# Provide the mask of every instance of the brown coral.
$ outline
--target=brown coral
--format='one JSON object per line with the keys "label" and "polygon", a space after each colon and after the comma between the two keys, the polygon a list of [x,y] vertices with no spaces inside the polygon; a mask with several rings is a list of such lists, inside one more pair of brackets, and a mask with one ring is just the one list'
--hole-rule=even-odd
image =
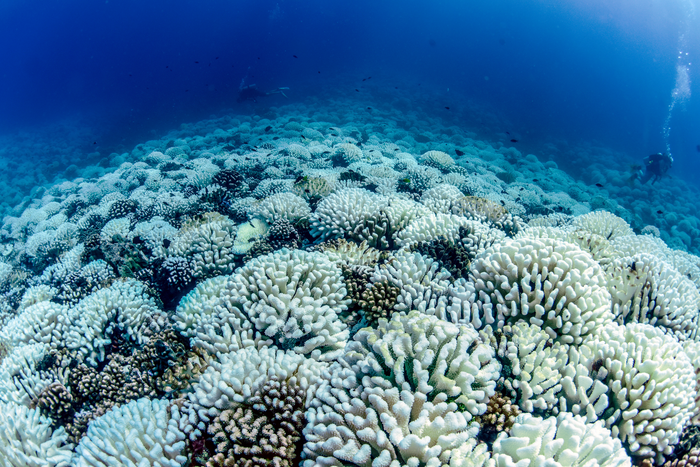
{"label": "brown coral", "polygon": [[663,467],[693,467],[700,466],[700,446],[692,449],[680,458],[665,463]]}
{"label": "brown coral", "polygon": [[452,243],[444,237],[440,237],[429,242],[420,242],[413,249],[423,255],[436,259],[441,266],[448,270],[454,279],[464,278],[468,278],[469,266],[471,261],[471,257],[468,251],[461,245]]}
{"label": "brown coral", "polygon": [[58,382],[54,382],[45,388],[36,398],[31,401],[30,408],[39,408],[44,413],[49,415],[51,419],[56,422],[60,422],[71,419],[74,414],[74,398],[68,389],[62,384]]}
{"label": "brown coral", "polygon": [[366,319],[371,324],[375,324],[382,318],[389,319],[394,310],[400,290],[401,289],[388,283],[388,281],[381,281],[374,283],[364,291],[362,293],[360,303],[361,308]]}
{"label": "brown coral", "polygon": [[479,423],[481,427],[479,435],[479,439],[491,446],[500,432],[504,432],[509,433],[515,421],[515,419],[521,412],[520,408],[501,392],[497,392],[489,400],[486,412],[482,415],[475,417],[475,421]]}
{"label": "brown coral", "polygon": [[303,402],[305,393],[297,386],[289,381],[270,380],[250,400],[252,406],[224,410],[209,426],[208,431],[215,445],[215,453],[206,463],[207,467],[235,467],[271,466],[284,467],[299,464],[301,433],[304,420]]}
{"label": "brown coral", "polygon": [[345,311],[341,313],[339,317],[350,327],[354,326],[361,319],[360,308],[360,303],[362,299],[362,294],[366,289],[367,284],[369,284],[372,272],[371,268],[364,266],[348,266],[341,264],[341,268],[347,291],[347,296],[351,299],[351,303]]}

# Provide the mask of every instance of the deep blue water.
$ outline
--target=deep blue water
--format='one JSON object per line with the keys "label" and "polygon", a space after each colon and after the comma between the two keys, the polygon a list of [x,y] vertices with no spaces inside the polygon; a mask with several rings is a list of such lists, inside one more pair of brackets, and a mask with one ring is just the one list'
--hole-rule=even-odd
{"label": "deep blue water", "polygon": [[35,129],[72,117],[92,126],[95,140],[79,143],[103,152],[128,149],[184,122],[194,121],[228,108],[248,113],[260,111],[260,106],[284,103],[284,98],[276,95],[257,105],[235,103],[242,79],[266,89],[288,85],[290,101],[306,101],[330,91],[353,96],[371,92],[373,96],[412,95],[429,98],[429,111],[457,124],[472,125],[474,116],[459,112],[466,102],[477,102],[497,115],[505,130],[517,134],[523,149],[534,153],[550,141],[593,142],[619,150],[633,160],[666,148],[662,132],[677,81],[677,65],[686,67],[690,84],[673,109],[669,143],[676,161],[672,174],[700,184],[700,74],[700,6],[697,0],[532,0],[448,1],[272,1],[11,0],[0,3],[0,134]]}

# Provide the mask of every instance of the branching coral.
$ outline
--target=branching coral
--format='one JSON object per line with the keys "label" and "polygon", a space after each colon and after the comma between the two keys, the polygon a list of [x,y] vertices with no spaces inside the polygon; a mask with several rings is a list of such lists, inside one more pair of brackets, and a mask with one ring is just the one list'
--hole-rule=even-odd
{"label": "branching coral", "polygon": [[297,464],[301,449],[299,442],[302,438],[301,433],[304,423],[304,405],[305,391],[299,388],[294,382],[271,379],[250,399],[250,405],[225,410],[208,426],[208,433],[213,436],[213,441],[216,445],[216,453],[207,463],[207,467],[250,466],[268,466],[291,467]]}
{"label": "branching coral", "polygon": [[406,250],[399,250],[385,263],[376,266],[372,278],[373,283],[387,282],[387,284],[400,289],[395,307],[395,311],[406,311],[417,310],[429,314],[435,314],[435,309],[445,305],[441,299],[449,285],[450,273],[445,269],[441,267],[440,263],[432,258],[424,256],[419,253],[411,253]]}
{"label": "branching coral", "polygon": [[87,433],[76,448],[76,466],[127,465],[160,465],[166,467],[179,467],[187,460],[181,453],[184,447],[184,434],[177,428],[180,415],[177,406],[171,404],[166,400],[150,400],[143,398],[111,410],[90,423]]}
{"label": "branching coral", "polygon": [[[695,412],[696,380],[694,367],[675,338],[650,325],[635,323],[622,326],[610,323],[588,337],[577,351],[570,353],[571,361],[563,371],[562,384],[572,413],[586,414],[589,420],[603,419],[614,436],[620,439],[635,458],[654,458],[657,463],[662,463],[665,456],[671,453],[683,429]],[[593,382],[596,387],[594,395],[587,394],[586,390]],[[580,372],[584,378],[577,377]]]}
{"label": "branching coral", "polygon": [[24,406],[13,403],[0,402],[0,467],[31,466],[68,467],[71,463],[73,454],[71,450],[72,445],[66,443],[67,435],[63,427],[53,430],[51,426],[51,420],[41,415],[38,409],[29,409]]}
{"label": "branching coral", "polygon": [[612,438],[602,422],[589,424],[581,417],[564,414],[557,418],[553,417],[542,419],[525,413],[517,417],[509,436],[504,433],[500,434],[493,447],[493,465],[499,467],[519,465],[536,465],[595,467],[631,467],[631,461],[617,439]]}
{"label": "branching coral", "polygon": [[277,410],[284,418],[296,420],[297,415],[291,414],[287,417],[277,404],[282,404],[282,409],[289,401],[282,399],[269,401],[266,396],[271,395],[275,385],[287,386],[282,392],[289,391],[294,394],[294,411],[301,410],[297,406],[297,398],[301,397],[304,408],[308,406],[320,382],[321,372],[327,365],[310,359],[290,351],[285,352],[267,347],[262,349],[248,348],[225,354],[220,354],[217,360],[212,362],[192,388],[192,392],[187,395],[187,402],[184,409],[187,415],[181,422],[181,428],[194,440],[200,438],[206,430],[208,425],[225,410],[243,405],[261,409],[271,403],[273,412]]}
{"label": "branching coral", "polygon": [[476,465],[475,459],[483,455],[483,447],[475,449],[478,425],[469,423],[473,415],[485,414],[488,398],[494,395],[499,366],[490,347],[481,343],[474,329],[454,325],[413,311],[410,315],[394,314],[391,321],[381,320],[377,329],[366,328],[360,331],[348,346],[344,357],[330,368],[307,413],[308,424],[304,430],[306,441],[304,448],[305,465],[311,467],[314,463],[371,466],[372,462],[387,465],[438,466],[443,465],[465,466]]}
{"label": "branching coral", "polygon": [[539,326],[552,338],[563,343],[580,343],[585,336],[612,319],[610,295],[605,287],[606,279],[601,268],[589,254],[572,244],[553,239],[529,239],[525,238],[501,242],[488,249],[472,263],[471,273],[475,294],[460,303],[467,322],[492,324],[500,327],[508,323],[523,321]]}
{"label": "branching coral", "polygon": [[197,277],[209,277],[224,274],[228,274],[233,271],[234,259],[233,245],[236,238],[235,226],[231,220],[217,213],[205,213],[198,219],[185,223],[169,246],[169,256],[177,256],[189,258],[193,261],[194,272]]}
{"label": "branching coral", "polygon": [[244,314],[253,324],[256,330],[272,339],[274,343],[284,349],[292,349],[299,353],[326,360],[332,359],[341,351],[348,336],[347,326],[337,316],[346,309],[349,302],[343,282],[341,270],[321,253],[282,249],[276,252],[253,259],[241,268],[231,278],[235,292],[231,297],[231,306],[240,306]]}
{"label": "branching coral", "polygon": [[596,211],[580,216],[576,217],[573,223],[574,227],[578,229],[586,230],[601,236],[607,240],[611,240],[620,237],[635,235],[629,224],[625,220],[606,211]]}
{"label": "branching coral", "polygon": [[424,255],[436,259],[441,266],[448,270],[454,279],[465,278],[468,276],[469,267],[472,257],[466,249],[460,243],[456,244],[449,241],[442,237],[428,242],[421,242],[414,246],[414,250]]}
{"label": "branching coral", "polygon": [[364,318],[371,324],[376,324],[380,318],[386,319],[390,318],[393,312],[401,289],[388,283],[388,281],[372,282],[361,294],[361,298],[359,302]]}
{"label": "branching coral", "polygon": [[622,323],[638,322],[651,324],[692,339],[696,338],[700,321],[700,294],[692,281],[678,272],[668,264],[652,255],[642,253],[631,257],[617,258],[606,267],[608,278],[608,288],[612,295],[613,312],[617,320]]}

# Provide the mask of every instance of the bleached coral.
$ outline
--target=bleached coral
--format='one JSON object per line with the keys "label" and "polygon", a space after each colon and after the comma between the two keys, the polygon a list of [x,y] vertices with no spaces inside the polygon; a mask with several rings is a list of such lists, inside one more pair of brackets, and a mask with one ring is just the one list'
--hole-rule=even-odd
{"label": "bleached coral", "polygon": [[421,202],[433,212],[447,214],[451,213],[452,206],[453,202],[464,197],[463,193],[456,186],[444,183],[425,191],[421,198]]}
{"label": "bleached coral", "polygon": [[539,239],[525,238],[521,239],[508,239],[489,248],[472,263],[471,274],[476,294],[462,301],[463,314],[467,317],[477,313],[479,318],[466,321],[485,323],[501,327],[507,323],[514,323],[521,320],[541,327],[552,338],[563,343],[580,343],[584,337],[598,327],[612,320],[610,293],[606,289],[606,278],[601,268],[590,255],[575,245],[554,239],[543,238]]}
{"label": "bleached coral", "polygon": [[167,254],[167,249],[165,245],[173,240],[177,233],[177,229],[161,217],[154,217],[147,221],[137,223],[127,236],[130,241],[134,241],[137,237],[144,241],[155,258],[164,258]]}
{"label": "bleached coral", "polygon": [[603,265],[607,264],[614,258],[619,256],[618,250],[612,246],[610,241],[597,234],[593,233],[588,230],[576,230],[564,227],[531,226],[517,233],[514,238],[553,238],[578,245],[581,249],[590,253],[596,261]]}
{"label": "bleached coral", "polygon": [[217,213],[205,213],[200,219],[188,222],[179,230],[168,249],[168,256],[181,256],[191,258],[194,262],[195,275],[199,277],[207,277],[232,273],[235,260],[233,246],[236,238],[235,225],[230,219]]}
{"label": "bleached coral", "polygon": [[351,143],[341,143],[335,146],[335,150],[334,157],[343,161],[345,165],[349,165],[353,163],[364,159],[364,157],[361,149],[355,145]]}
{"label": "bleached coral", "polygon": [[308,217],[311,211],[308,202],[302,198],[292,193],[278,193],[264,199],[257,203],[251,213],[251,215],[258,217],[270,224],[279,219],[285,219],[291,222],[295,222]]}
{"label": "bleached coral", "polygon": [[208,423],[224,410],[234,407],[238,404],[248,403],[258,390],[271,380],[286,381],[298,386],[305,392],[305,407],[309,404],[321,380],[322,371],[327,364],[306,358],[292,351],[284,351],[271,347],[257,349],[249,347],[233,352],[219,355],[217,359],[211,363],[193,386],[192,391],[187,397],[186,413],[179,425],[193,440],[200,436]]}
{"label": "bleached coral", "polygon": [[151,400],[143,398],[114,408],[98,418],[90,422],[87,433],[76,448],[76,457],[74,463],[76,467],[115,465],[137,466],[154,465],[166,467],[180,467],[187,459],[182,453],[185,446],[185,434],[179,429],[178,424],[181,416],[177,406],[166,400]]}
{"label": "bleached coral", "polygon": [[294,350],[318,359],[327,360],[335,358],[342,350],[348,337],[348,328],[337,316],[350,304],[340,269],[321,253],[282,249],[273,253],[255,258],[239,269],[231,278],[233,282],[229,306],[240,306],[245,316],[252,322],[256,330],[273,340],[280,348]]}
{"label": "bleached coral", "polygon": [[272,344],[271,339],[265,339],[257,332],[253,328],[252,324],[242,312],[236,306],[226,306],[226,298],[234,284],[229,276],[220,276],[203,281],[199,284],[180,301],[173,318],[175,326],[185,338],[189,338],[192,346],[205,349],[212,355],[219,352],[226,353],[249,347],[255,347]]}
{"label": "bleached coral", "polygon": [[72,445],[66,443],[68,436],[63,427],[52,430],[52,420],[40,414],[39,409],[30,409],[25,406],[10,402],[0,402],[0,467],[34,466],[55,467],[68,467],[71,463],[73,455]]}
{"label": "bleached coral", "polygon": [[485,461],[484,446],[477,447],[478,425],[469,423],[473,416],[486,412],[486,402],[495,392],[495,383],[501,369],[493,357],[493,350],[479,341],[477,333],[469,327],[452,325],[436,318],[413,312],[408,315],[395,314],[391,321],[380,320],[378,329],[366,328],[360,331],[349,345],[345,355],[324,374],[323,382],[307,414],[308,423],[304,431],[306,442],[304,448],[305,466],[346,464],[365,466],[373,465],[454,466],[471,466]]}
{"label": "bleached coral", "polygon": [[269,228],[268,224],[259,218],[253,218],[252,220],[243,223],[237,226],[236,231],[236,236],[231,251],[234,255],[243,255],[249,252],[256,242],[265,236]]}
{"label": "bleached coral", "polygon": [[[648,324],[633,323],[622,326],[612,323],[602,327],[588,337],[576,352],[570,352],[571,360],[563,372],[562,382],[571,412],[585,414],[589,420],[602,419],[611,430],[612,434],[628,446],[631,454],[639,458],[652,457],[658,462],[663,462],[665,456],[671,453],[683,429],[695,413],[696,383],[695,370],[683,348],[674,337]],[[590,370],[590,375],[576,379],[577,365]],[[591,382],[598,386],[592,398],[584,393]],[[595,403],[594,414],[590,408]],[[600,396],[601,402],[596,401]]]}
{"label": "bleached coral", "polygon": [[638,322],[651,324],[692,339],[696,338],[700,324],[700,294],[692,281],[675,270],[672,266],[652,255],[641,253],[634,256],[618,258],[605,267],[608,278],[608,289],[612,294],[613,312],[620,323]]}
{"label": "bleached coral", "polygon": [[424,256],[417,252],[413,253],[406,250],[400,250],[390,257],[386,263],[376,266],[371,278],[373,283],[380,283],[385,282],[400,289],[399,295],[394,310],[408,312],[412,310],[418,310],[424,313],[435,314],[435,309],[445,304],[439,300],[448,287],[450,275],[448,271],[441,267],[440,263],[432,258]]}
{"label": "bleached coral", "polygon": [[339,265],[352,266],[373,266],[386,254],[375,248],[371,247],[365,241],[359,244],[342,239],[338,239],[322,243],[318,246],[318,250],[324,254],[333,262]]}
{"label": "bleached coral", "polygon": [[43,343],[55,349],[63,346],[65,335],[75,319],[75,314],[70,311],[67,306],[47,301],[42,301],[28,307],[8,322],[0,332],[0,339],[5,340],[15,346],[26,344]]}
{"label": "bleached coral", "polygon": [[120,238],[125,240],[129,234],[131,223],[128,218],[117,218],[109,221],[102,229],[100,233],[100,239],[104,242],[113,242]]}
{"label": "bleached coral", "polygon": [[568,346],[557,342],[553,343],[551,338],[537,326],[520,322],[513,325],[506,325],[502,329],[494,331],[491,327],[485,327],[481,332],[482,337],[495,348],[498,356],[509,365],[511,376],[502,382],[505,390],[516,400],[519,407],[526,412],[532,412],[536,409],[541,410],[551,410],[557,408],[562,387],[561,380],[561,372],[568,361]]}
{"label": "bleached coral", "polygon": [[544,419],[527,414],[522,414],[517,417],[509,435],[501,433],[495,442],[493,448],[492,467],[509,467],[524,465],[545,465],[553,467],[631,467],[631,461],[618,439],[613,438],[602,422],[588,423],[581,417],[565,413],[557,417],[551,417]]}
{"label": "bleached coral", "polygon": [[462,216],[438,213],[432,214],[415,219],[397,234],[397,245],[404,247],[410,247],[418,242],[435,240],[439,237],[444,237],[449,241],[454,243],[459,240],[459,231],[460,227],[468,226],[472,221]]}
{"label": "bleached coral", "polygon": [[446,153],[441,151],[432,150],[428,151],[421,156],[421,161],[426,165],[437,168],[441,170],[446,171],[450,169],[455,166],[455,162],[453,158]]}
{"label": "bleached coral", "polygon": [[52,382],[36,372],[36,366],[48,354],[48,346],[44,344],[31,344],[14,347],[0,364],[0,402],[12,402],[23,405],[28,406],[38,393]]}
{"label": "bleached coral", "polygon": [[382,209],[388,205],[388,198],[359,188],[350,188],[337,191],[324,198],[318,205],[315,211],[310,218],[311,234],[320,241],[338,238],[348,238],[359,242],[366,240],[371,247],[385,248],[389,245],[386,235],[389,230],[388,219],[382,215]]}
{"label": "bleached coral", "polygon": [[103,361],[105,356],[105,347],[112,342],[112,333],[123,331],[131,342],[142,344],[161,316],[153,298],[148,295],[145,284],[136,280],[128,279],[117,281],[109,287],[98,291],[86,297],[75,306],[76,324],[65,332],[66,345],[68,349],[75,350],[92,365],[96,365],[98,361]]}
{"label": "bleached coral", "polygon": [[634,235],[633,231],[627,222],[623,219],[607,211],[595,211],[590,213],[576,217],[573,222],[573,226],[578,229],[586,230],[601,236],[607,240],[611,240],[616,238]]}

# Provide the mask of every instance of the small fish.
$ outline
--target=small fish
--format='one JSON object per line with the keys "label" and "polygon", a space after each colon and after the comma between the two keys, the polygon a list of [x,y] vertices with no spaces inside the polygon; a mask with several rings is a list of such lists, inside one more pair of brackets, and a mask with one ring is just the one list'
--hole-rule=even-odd
{"label": "small fish", "polygon": [[372,108],[371,107],[367,107],[367,110],[372,110]]}
{"label": "small fish", "polygon": [[463,151],[456,149],[455,148],[455,153],[459,156],[463,156],[465,153]]}
{"label": "small fish", "polygon": [[300,135],[300,136],[302,140],[306,140],[307,139],[304,135]]}
{"label": "small fish", "polygon": [[299,58],[295,55],[293,55],[294,58]]}
{"label": "small fish", "polygon": [[700,152],[700,145],[699,143],[696,147],[697,151]]}
{"label": "small fish", "polygon": [[272,128],[271,126],[267,126],[264,130],[265,132],[269,132]]}
{"label": "small fish", "polygon": [[537,182],[540,180],[536,179],[533,179],[533,182]]}
{"label": "small fish", "polygon": [[657,210],[657,214],[663,214],[663,211],[661,210]]}
{"label": "small fish", "polygon": [[356,92],[359,92],[359,89],[355,89]]}
{"label": "small fish", "polygon": [[199,64],[199,61],[195,61],[194,63]]}
{"label": "small fish", "polygon": [[510,135],[510,132],[508,131],[504,132],[509,135]]}
{"label": "small fish", "polygon": [[327,154],[331,153],[331,151],[324,151],[320,154]]}
{"label": "small fish", "polygon": [[516,139],[510,139],[510,142],[516,143],[519,141]]}
{"label": "small fish", "polygon": [[598,183],[594,184],[598,187],[602,188],[603,186],[602,184]]}
{"label": "small fish", "polygon": [[444,108],[448,110],[450,110],[450,107],[446,106]]}
{"label": "small fish", "polygon": [[274,139],[272,140],[276,140],[280,138],[276,136],[272,138]]}
{"label": "small fish", "polygon": [[405,178],[400,181],[407,184],[410,183],[410,178]]}
{"label": "small fish", "polygon": [[98,143],[94,142],[93,141],[93,145],[96,145]]}
{"label": "small fish", "polygon": [[394,148],[394,151],[400,151],[400,149],[398,148]]}

